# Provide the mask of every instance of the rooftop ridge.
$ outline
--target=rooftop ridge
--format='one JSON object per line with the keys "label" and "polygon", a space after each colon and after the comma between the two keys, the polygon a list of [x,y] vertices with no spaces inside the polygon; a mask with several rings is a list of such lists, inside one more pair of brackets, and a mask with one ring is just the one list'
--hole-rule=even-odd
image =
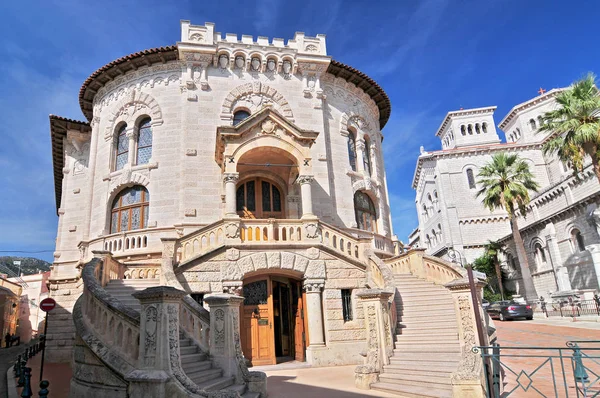
{"label": "rooftop ridge", "polygon": [[496,110],[497,106],[490,106],[486,107],[474,108],[466,109],[462,109],[448,112],[437,130],[435,135],[439,137],[445,128],[448,124],[452,116],[467,115],[483,114],[492,113]]}
{"label": "rooftop ridge", "polygon": [[515,117],[517,113],[528,107],[532,106],[550,99],[567,88],[553,88],[545,93],[537,96],[519,104],[515,105],[501,121],[497,126],[499,129],[503,130],[510,121]]}

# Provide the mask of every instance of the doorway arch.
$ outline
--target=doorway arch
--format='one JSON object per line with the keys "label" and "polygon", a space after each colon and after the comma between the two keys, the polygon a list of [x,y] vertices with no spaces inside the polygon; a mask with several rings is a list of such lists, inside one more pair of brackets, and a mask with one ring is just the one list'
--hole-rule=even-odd
{"label": "doorway arch", "polygon": [[272,179],[259,176],[244,179],[237,184],[236,191],[236,210],[239,216],[243,218],[256,218],[260,219],[271,218],[276,218],[281,219],[286,218],[285,199],[286,194],[282,186]]}

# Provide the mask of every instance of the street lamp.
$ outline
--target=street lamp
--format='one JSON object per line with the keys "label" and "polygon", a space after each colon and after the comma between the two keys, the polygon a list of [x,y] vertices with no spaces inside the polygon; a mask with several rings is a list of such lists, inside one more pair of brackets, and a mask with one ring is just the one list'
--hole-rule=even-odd
{"label": "street lamp", "polygon": [[20,267],[17,269],[19,269],[18,273],[18,277],[21,277],[21,260],[13,260],[13,263],[14,265]]}
{"label": "street lamp", "polygon": [[[461,267],[464,267],[463,260],[463,258],[460,252],[452,247],[447,250],[448,255],[453,263],[459,263]],[[458,260],[457,258],[458,256]]]}

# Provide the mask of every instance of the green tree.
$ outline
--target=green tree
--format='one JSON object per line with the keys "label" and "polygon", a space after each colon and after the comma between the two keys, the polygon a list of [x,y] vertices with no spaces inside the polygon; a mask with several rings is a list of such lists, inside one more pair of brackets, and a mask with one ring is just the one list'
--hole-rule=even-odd
{"label": "green tree", "polygon": [[540,131],[547,131],[551,133],[550,138],[543,146],[544,155],[556,153],[559,159],[572,168],[575,174],[583,170],[585,157],[589,155],[591,159],[595,175],[600,183],[600,98],[598,89],[595,83],[595,76],[591,73],[582,80],[575,82],[572,86],[558,94],[555,99],[559,107],[544,114]]}
{"label": "green tree", "polygon": [[533,302],[537,297],[530,271],[523,241],[517,224],[517,210],[521,215],[526,216],[526,207],[530,200],[529,191],[536,192],[539,188],[527,163],[516,154],[498,153],[493,156],[490,162],[485,165],[478,173],[478,183],[481,188],[477,193],[477,197],[482,197],[482,201],[485,207],[492,211],[499,208],[505,209],[508,214],[513,237],[516,247],[523,280],[524,296],[528,301]]}
{"label": "green tree", "polygon": [[504,288],[502,280],[502,274],[499,260],[498,259],[498,255],[503,251],[503,245],[498,242],[488,241],[488,243],[484,245],[485,254],[491,258],[493,263],[498,285],[502,299],[504,299],[505,295]]}

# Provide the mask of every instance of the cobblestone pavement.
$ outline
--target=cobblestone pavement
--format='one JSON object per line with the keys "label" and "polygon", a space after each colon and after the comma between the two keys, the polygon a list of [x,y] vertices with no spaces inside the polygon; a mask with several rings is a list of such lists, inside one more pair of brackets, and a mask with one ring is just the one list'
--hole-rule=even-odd
{"label": "cobblestone pavement", "polygon": [[[555,397],[576,397],[575,383],[573,375],[573,362],[571,358],[573,351],[566,346],[566,341],[583,340],[596,340],[596,343],[579,343],[584,354],[583,363],[588,369],[589,382],[595,382],[592,387],[593,394],[600,391],[600,382],[593,372],[600,376],[600,323],[595,321],[587,322],[574,322],[562,320],[543,320],[535,321],[509,321],[505,322],[495,321],[499,344],[503,347],[500,361],[505,374],[504,387],[505,395],[514,390],[510,397],[537,397],[542,396]],[[535,350],[525,350],[520,347],[543,347]],[[544,349],[545,347],[563,349]],[[506,349],[513,346],[517,349]],[[563,379],[563,369],[566,377]],[[556,380],[556,386],[552,380]]]}

